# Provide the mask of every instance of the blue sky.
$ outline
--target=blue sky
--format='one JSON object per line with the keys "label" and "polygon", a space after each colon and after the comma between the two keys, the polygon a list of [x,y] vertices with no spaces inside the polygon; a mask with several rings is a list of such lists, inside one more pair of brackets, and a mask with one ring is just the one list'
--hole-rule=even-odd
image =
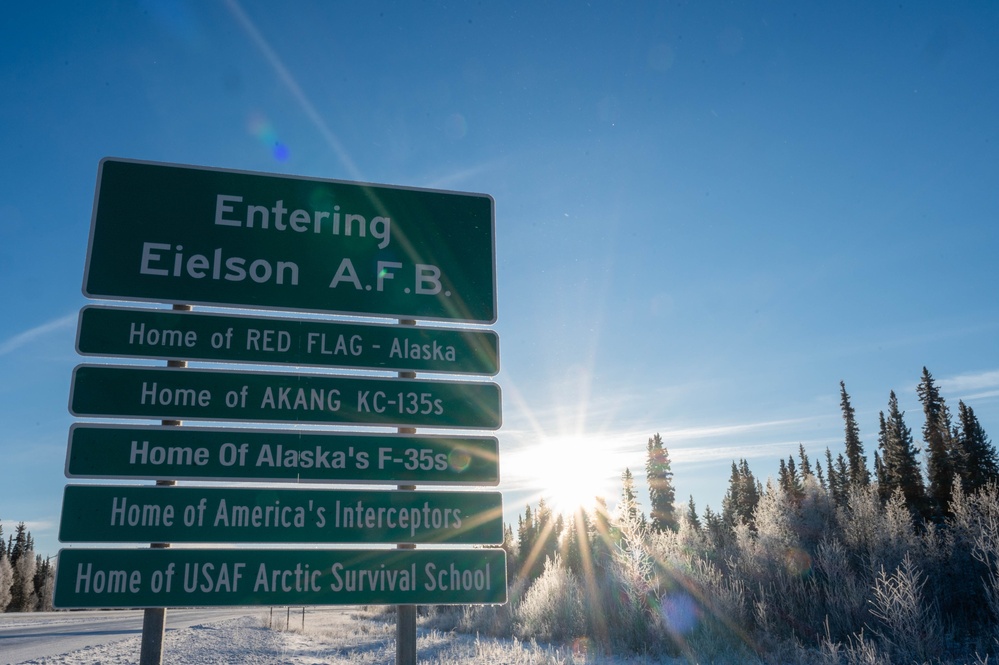
{"label": "blue sky", "polygon": [[662,432],[671,454],[678,498],[719,509],[732,460],[744,456],[764,479],[802,442],[813,459],[842,450],[839,380],[852,395],[869,461],[876,447],[877,415],[895,389],[917,439],[923,416],[913,389],[925,364],[935,376],[953,410],[963,398],[993,437],[999,436],[999,319],[995,259],[999,244],[999,42],[999,8],[989,3],[840,3],[823,7],[792,2],[594,3],[294,3],[173,1],[21,4],[7,7],[0,31],[0,135],[5,157],[0,187],[0,423],[0,517],[8,535],[18,520],[28,522],[41,551],[54,554],[69,417],[66,406],[75,354],[73,343],[98,161],[104,156],[486,193],[495,198],[504,428],[499,432],[506,504],[511,517],[560,470],[585,478],[579,459],[597,461],[603,477],[585,481],[614,502],[623,468],[642,469],[647,437]]}

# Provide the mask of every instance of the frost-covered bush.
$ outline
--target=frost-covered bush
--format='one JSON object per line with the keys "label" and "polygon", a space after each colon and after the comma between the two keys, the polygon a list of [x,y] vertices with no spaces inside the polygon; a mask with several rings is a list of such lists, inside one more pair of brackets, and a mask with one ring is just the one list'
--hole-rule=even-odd
{"label": "frost-covered bush", "polygon": [[884,568],[880,570],[875,583],[871,612],[880,622],[873,630],[895,662],[926,662],[939,656],[942,650],[942,631],[939,618],[932,603],[925,599],[923,593],[926,578],[913,562],[910,556],[906,555],[901,563],[892,574],[887,574]]}
{"label": "frost-covered bush", "polygon": [[515,630],[521,637],[538,639],[546,641],[557,640],[565,640],[585,634],[582,595],[578,581],[572,573],[562,566],[559,555],[546,559],[544,570],[540,577],[530,586],[515,612]]}
{"label": "frost-covered bush", "polygon": [[826,614],[824,621],[825,637],[839,641],[845,639],[863,625],[868,615],[869,588],[864,585],[851,566],[846,548],[839,539],[831,538],[821,542],[816,549],[815,570],[821,581],[824,594],[824,607]]}

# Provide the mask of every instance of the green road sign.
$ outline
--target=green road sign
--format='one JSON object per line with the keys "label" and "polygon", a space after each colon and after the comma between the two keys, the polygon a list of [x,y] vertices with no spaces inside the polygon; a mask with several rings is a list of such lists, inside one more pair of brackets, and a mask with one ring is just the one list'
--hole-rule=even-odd
{"label": "green road sign", "polygon": [[455,320],[488,323],[496,321],[494,206],[490,196],[132,161],[106,158],[100,164],[83,290],[88,297],[373,315],[409,319]]}
{"label": "green road sign", "polygon": [[371,325],[317,320],[223,315],[156,309],[128,309],[88,306],[81,310],[76,349],[83,355],[119,356],[247,363],[271,363],[297,365],[494,375],[498,372],[498,337],[494,331],[390,325]]}
{"label": "green road sign", "polygon": [[367,434],[237,428],[163,427],[73,424],[70,431],[65,475],[72,478],[210,480],[228,481],[351,482],[370,484],[431,484],[495,486],[499,482],[497,438],[430,435]]}
{"label": "green road sign", "polygon": [[279,543],[355,543],[374,544],[411,543],[499,544],[503,541],[502,504],[500,492],[372,491],[246,487],[128,486],[68,485],[65,490],[59,537],[62,542]]}
{"label": "green road sign", "polygon": [[192,420],[282,422],[474,428],[497,429],[501,426],[500,389],[495,383],[437,381],[316,374],[292,374],[273,372],[235,372],[198,369],[80,365],[74,369],[69,408],[72,415]]}
{"label": "green road sign", "polygon": [[54,601],[56,608],[106,608],[247,606],[288,605],[501,604],[507,601],[506,557],[503,549],[429,550],[219,550],[170,548],[166,549],[64,549],[59,552]]}

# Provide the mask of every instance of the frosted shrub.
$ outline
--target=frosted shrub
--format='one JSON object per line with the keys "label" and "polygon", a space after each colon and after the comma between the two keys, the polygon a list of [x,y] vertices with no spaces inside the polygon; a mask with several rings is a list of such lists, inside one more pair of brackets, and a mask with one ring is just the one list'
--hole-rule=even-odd
{"label": "frosted shrub", "polygon": [[561,565],[560,557],[556,555],[546,560],[543,573],[529,588],[515,611],[516,632],[524,638],[533,638],[547,641],[558,640],[567,640],[584,633],[582,596],[579,584],[574,575]]}
{"label": "frosted shrub", "polygon": [[[13,569],[7,556],[0,556],[0,612],[4,611],[12,600],[12,588],[14,580],[13,575]],[[1,541],[0,546],[4,546]]]}
{"label": "frosted shrub", "polygon": [[[746,625],[745,590],[741,577],[723,574],[719,567],[708,558],[709,544],[703,533],[684,519],[678,531],[652,532],[647,538],[647,553],[652,565],[644,584],[647,588],[650,629],[646,639],[665,639],[667,644],[654,651],[695,653],[702,658],[710,654],[722,656],[735,650]],[[643,644],[643,651],[648,651],[648,644]],[[641,573],[641,566],[632,568]],[[642,620],[640,613],[634,620]],[[633,583],[630,588],[638,590]]]}
{"label": "frosted shrub", "polygon": [[776,487],[768,479],[767,490],[761,498],[754,513],[754,518],[756,527],[757,553],[763,560],[759,562],[761,568],[766,569],[781,565],[786,552],[798,545],[794,530],[795,514],[787,493]]}
{"label": "frosted shrub", "polygon": [[942,648],[942,631],[939,618],[922,596],[926,578],[907,554],[894,573],[889,576],[883,567],[877,577],[873,592],[871,612],[881,623],[874,631],[897,661],[913,661],[924,662],[940,655]]}
{"label": "frosted shrub", "polygon": [[656,601],[656,590],[660,585],[654,561],[645,550],[634,548],[629,550],[621,548],[615,549],[613,563],[605,581],[606,586],[602,590],[603,603],[602,610],[604,617],[591,617],[604,622],[609,639],[635,651],[647,651],[650,645],[657,641],[657,628],[661,627],[655,616],[652,601]]}
{"label": "frosted shrub", "polygon": [[862,625],[867,615],[868,592],[851,568],[846,549],[839,540],[824,540],[817,547],[815,559],[815,568],[823,583],[826,613],[825,626],[827,639],[841,640],[845,638]]}
{"label": "frosted shrub", "polygon": [[796,527],[799,544],[804,549],[812,551],[825,536],[829,533],[835,522],[835,503],[829,493],[821,486],[813,475],[808,475],[803,482],[804,492],[799,511]]}
{"label": "frosted shrub", "polygon": [[972,528],[970,534],[973,540],[972,556],[986,567],[983,583],[986,600],[993,622],[993,632],[998,633],[994,637],[999,641],[999,490],[993,485],[975,494],[972,511],[977,528]]}
{"label": "frosted shrub", "polygon": [[914,530],[912,520],[901,491],[896,491],[884,507],[880,503],[875,486],[854,489],[849,492],[847,508],[840,513],[839,522],[848,554],[855,560],[858,572],[866,573],[871,580],[882,565],[892,570],[899,565],[906,554],[914,555],[920,551],[919,541]]}

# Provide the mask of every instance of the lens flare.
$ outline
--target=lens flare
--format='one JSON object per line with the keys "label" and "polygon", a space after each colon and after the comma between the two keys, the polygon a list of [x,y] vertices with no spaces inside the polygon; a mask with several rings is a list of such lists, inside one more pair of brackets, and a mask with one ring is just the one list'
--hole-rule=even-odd
{"label": "lens flare", "polygon": [[788,571],[791,575],[803,577],[809,575],[812,569],[812,561],[810,555],[803,550],[796,548],[791,548],[786,554],[786,564]]}
{"label": "lens flare", "polygon": [[449,468],[453,471],[460,473],[464,472],[469,467],[471,459],[471,455],[467,451],[460,449],[455,449],[449,454],[448,458]]}
{"label": "lens flare", "polygon": [[258,113],[254,113],[248,118],[247,126],[249,133],[255,137],[263,146],[269,150],[276,161],[280,162],[284,162],[288,160],[290,156],[290,152],[288,147],[284,142],[280,141],[272,125],[265,117]]}
{"label": "lens flare", "polygon": [[667,629],[676,634],[686,635],[693,631],[700,622],[701,611],[695,600],[687,593],[681,591],[667,594],[661,598],[660,611]]}

